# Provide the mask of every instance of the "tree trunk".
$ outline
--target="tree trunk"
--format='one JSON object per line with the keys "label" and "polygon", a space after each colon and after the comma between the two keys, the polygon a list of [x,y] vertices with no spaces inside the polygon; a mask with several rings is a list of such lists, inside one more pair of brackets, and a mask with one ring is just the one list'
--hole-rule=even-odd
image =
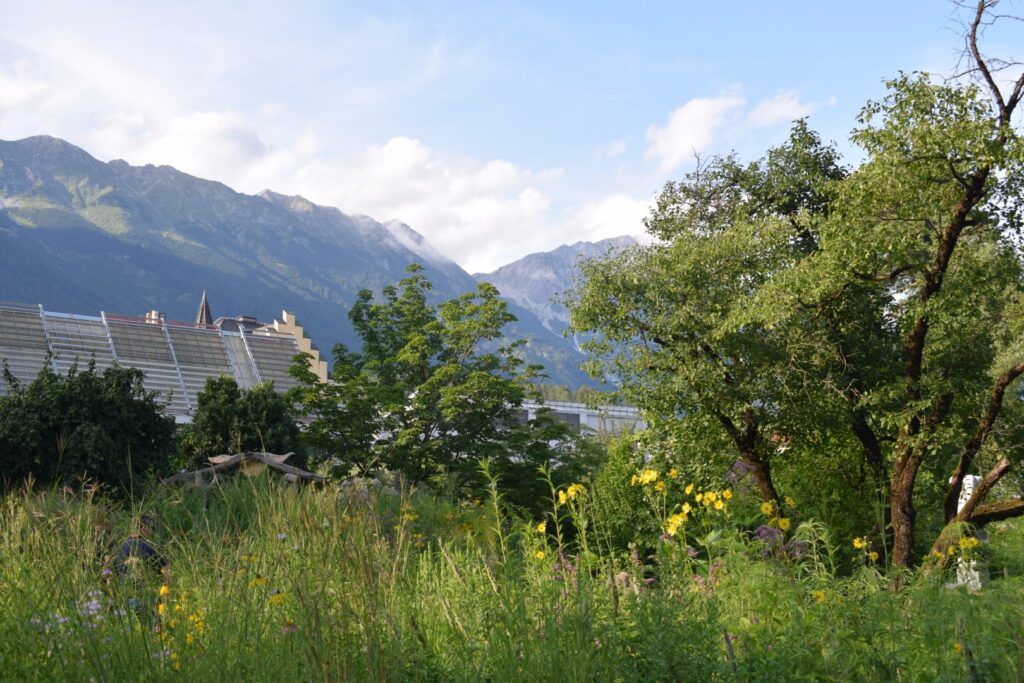
{"label": "tree trunk", "polygon": [[912,564],[916,513],[913,503],[913,491],[917,470],[909,457],[906,461],[902,460],[894,468],[890,488],[890,517],[892,529],[892,548],[891,561],[893,566],[906,567]]}
{"label": "tree trunk", "polygon": [[761,458],[757,453],[750,451],[742,453],[742,460],[752,469],[751,473],[757,485],[762,500],[772,502],[776,504],[777,509],[781,509],[781,500],[774,485],[771,474],[770,467],[766,459]]}

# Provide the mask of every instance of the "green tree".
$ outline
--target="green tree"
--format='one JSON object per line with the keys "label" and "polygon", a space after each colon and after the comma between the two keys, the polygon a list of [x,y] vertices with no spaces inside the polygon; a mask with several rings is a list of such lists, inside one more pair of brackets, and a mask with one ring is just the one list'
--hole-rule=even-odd
{"label": "green tree", "polygon": [[275,391],[272,382],[267,382],[245,391],[240,390],[234,378],[223,375],[207,379],[204,389],[197,397],[197,408],[192,422],[183,430],[180,452],[188,465],[203,465],[209,456],[247,451],[260,451],[283,453],[296,450],[300,443],[300,434],[293,405],[287,397]]}
{"label": "green tree", "polygon": [[[847,482],[847,504],[881,505],[880,541],[890,532],[892,563],[904,566],[914,561],[917,505],[929,509],[938,526],[952,521],[979,524],[1024,513],[1024,499],[1006,477],[1024,456],[1015,402],[1006,408],[1005,396],[1019,394],[1024,365],[1024,286],[1019,249],[1020,190],[1024,185],[1024,146],[1012,120],[1024,90],[1024,74],[1005,91],[978,46],[978,30],[993,19],[993,2],[981,1],[969,23],[966,53],[975,82],[935,82],[926,75],[902,75],[890,83],[888,96],[865,107],[852,140],[864,150],[865,162],[847,175],[834,155],[799,121],[788,143],[747,168],[730,157],[713,161],[662,193],[646,225],[663,242],[585,266],[573,303],[574,328],[603,335],[591,343],[597,370],[622,376],[626,397],[640,405],[672,454],[682,454],[695,470],[728,449],[752,468],[762,496],[782,504],[776,482],[834,474]],[[983,473],[983,480],[959,514],[956,507],[964,476],[974,469]],[[823,501],[834,497],[835,489],[818,493]],[[870,476],[856,477],[858,466]]]}
{"label": "green tree", "polygon": [[70,483],[83,479],[105,484],[120,492],[130,492],[143,483],[149,474],[167,469],[175,444],[175,428],[173,418],[163,415],[155,394],[144,389],[142,371],[114,366],[99,373],[91,362],[84,371],[72,366],[67,375],[59,375],[47,364],[33,382],[24,387],[11,375],[5,364],[3,370],[7,393],[0,398],[0,469],[4,483],[13,484],[30,477],[42,485]]}
{"label": "green tree", "polygon": [[555,420],[525,421],[520,411],[540,368],[525,365],[518,354],[523,342],[502,343],[501,329],[514,319],[492,284],[480,283],[476,290],[435,306],[428,301],[431,286],[418,265],[411,265],[406,278],[383,290],[378,300],[370,290],[363,290],[348,315],[363,344],[361,353],[352,353],[342,345],[335,346],[332,381],[319,382],[300,361],[291,370],[303,383],[296,396],[312,419],[305,438],[345,476],[354,470],[363,476],[384,468],[400,472],[412,482],[453,478],[459,486],[476,490],[486,485],[478,470],[480,461],[491,460],[505,484],[535,479],[540,464],[554,465],[560,476],[571,472],[563,449],[571,442],[569,429]]}
{"label": "green tree", "polygon": [[818,223],[824,218],[829,183],[845,176],[835,152],[799,121],[785,146],[770,151],[764,160],[744,167],[733,157],[711,159],[679,183],[668,183],[646,222],[649,231],[663,242],[622,251],[612,258],[584,264],[579,285],[570,303],[575,330],[600,333],[587,342],[594,374],[613,374],[623,379],[623,399],[644,409],[651,430],[669,459],[686,453],[692,469],[711,468],[721,471],[738,458],[750,468],[762,497],[782,504],[771,470],[778,437],[800,426],[805,409],[790,397],[800,388],[779,379],[789,375],[785,347],[790,330],[739,319],[746,316],[761,286],[815,250]]}

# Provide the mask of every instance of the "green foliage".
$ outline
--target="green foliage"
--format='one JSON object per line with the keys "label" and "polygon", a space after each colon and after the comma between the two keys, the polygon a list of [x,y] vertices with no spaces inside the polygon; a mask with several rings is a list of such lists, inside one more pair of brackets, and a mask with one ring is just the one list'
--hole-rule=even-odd
{"label": "green foliage", "polygon": [[592,494],[593,498],[598,539],[612,550],[626,551],[631,543],[639,543],[645,546],[652,546],[660,531],[648,511],[642,490],[630,485],[630,477],[642,466],[642,457],[638,451],[636,439],[630,434],[611,440],[608,445],[606,458],[594,477]]}
{"label": "green foliage", "polygon": [[[203,465],[209,456],[247,451],[263,451],[280,454],[297,450],[301,439],[294,408],[288,398],[274,391],[272,381],[244,391],[240,390],[234,378],[223,375],[217,378],[208,378],[202,392],[198,395],[198,405],[192,423],[183,430],[180,445],[181,457],[186,465]],[[302,465],[298,460],[291,460],[290,464]]]}
{"label": "green foliage", "polygon": [[411,483],[432,481],[480,492],[486,484],[479,473],[478,463],[489,459],[508,485],[512,502],[536,507],[535,474],[539,465],[553,465],[567,477],[575,475],[574,445],[578,440],[566,426],[548,417],[530,421],[520,419],[520,408],[540,367],[524,365],[520,357],[522,341],[499,345],[503,327],[514,320],[494,286],[481,282],[476,290],[435,306],[427,301],[431,286],[419,266],[412,265],[407,278],[383,290],[378,301],[370,290],[363,290],[348,315],[362,342],[362,351],[354,354],[342,345],[335,346],[332,382],[321,383],[301,361],[291,371],[304,385],[295,393],[305,412],[313,418],[305,433],[308,441],[341,477],[353,472],[364,476],[385,468],[400,473]]}
{"label": "green foliage", "polygon": [[[621,377],[623,398],[643,409],[654,436],[651,454],[688,470],[711,466],[721,472],[735,459],[751,468],[762,498],[780,503],[786,494],[797,495],[815,515],[843,527],[866,524],[892,530],[895,562],[905,566],[930,541],[955,514],[960,480],[948,485],[951,474],[991,471],[995,482],[1024,458],[1016,400],[1003,409],[1003,395],[1019,396],[1024,362],[1021,314],[1024,286],[1015,222],[1007,209],[1024,173],[1024,143],[991,96],[974,86],[935,82],[926,75],[903,75],[889,83],[888,96],[865,106],[852,139],[865,151],[865,161],[851,172],[840,166],[837,154],[799,120],[786,143],[747,167],[731,156],[701,164],[681,182],[666,185],[646,223],[659,242],[585,264],[571,302],[573,330],[594,335],[587,344],[594,374]],[[990,492],[1024,513],[1022,491],[1011,477]],[[1001,508],[978,506],[978,521]]]}
{"label": "green foliage", "polygon": [[149,474],[165,470],[174,447],[174,420],[163,415],[155,394],[144,389],[142,371],[114,366],[99,373],[91,362],[84,371],[72,366],[67,375],[59,375],[47,364],[32,383],[22,387],[4,367],[7,394],[0,398],[0,478],[9,486],[30,478],[39,485],[66,484],[85,479],[110,486],[120,493],[133,491],[142,485]]}
{"label": "green foliage", "polygon": [[[843,554],[820,525],[806,521],[784,533],[798,554],[766,553],[766,542],[750,535],[733,511],[706,506],[674,540],[659,542],[651,556],[633,559],[605,550],[591,490],[559,488],[549,514],[588,531],[569,541],[549,519],[542,528],[505,514],[501,505],[458,504],[425,493],[359,484],[299,489],[267,476],[227,481],[214,488],[166,488],[130,512],[90,495],[59,491],[7,496],[0,505],[0,651],[6,679],[19,680],[396,680],[776,681],[781,680],[1019,680],[1024,672],[1015,626],[1024,616],[1021,546],[1009,535],[1000,550],[1010,572],[975,594],[943,587],[947,578],[921,574],[896,591],[869,562],[846,578],[834,574],[832,557]],[[152,541],[170,561],[170,571],[121,577],[110,569],[117,546],[143,515],[152,518]]]}

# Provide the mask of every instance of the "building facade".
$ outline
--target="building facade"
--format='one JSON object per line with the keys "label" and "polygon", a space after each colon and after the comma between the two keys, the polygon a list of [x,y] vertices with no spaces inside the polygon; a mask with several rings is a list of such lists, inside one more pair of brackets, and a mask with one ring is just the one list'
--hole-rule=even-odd
{"label": "building facade", "polygon": [[[224,375],[233,377],[242,389],[250,388],[267,381],[273,381],[276,390],[285,391],[298,383],[287,371],[299,351],[315,352],[311,367],[323,380],[327,379],[327,364],[321,360],[292,313],[284,312],[281,320],[266,325],[236,326],[171,321],[155,310],[143,316],[122,316],[101,312],[99,316],[76,315],[46,311],[40,306],[0,303],[0,360],[5,361],[14,377],[21,383],[31,382],[48,361],[55,372],[65,375],[73,365],[83,367],[92,362],[99,371],[116,364],[143,370],[145,389],[159,392],[167,413],[180,422],[189,422],[197,407],[197,396],[203,389],[207,379]],[[7,387],[0,381],[0,394]]]}

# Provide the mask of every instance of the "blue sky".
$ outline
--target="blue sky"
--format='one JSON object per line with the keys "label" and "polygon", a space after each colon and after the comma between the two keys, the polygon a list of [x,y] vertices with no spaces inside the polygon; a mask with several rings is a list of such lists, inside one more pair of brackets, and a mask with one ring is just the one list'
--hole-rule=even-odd
{"label": "blue sky", "polygon": [[491,269],[528,253],[579,240],[638,233],[651,198],[667,180],[678,178],[692,165],[693,155],[736,151],[751,160],[784,138],[793,117],[808,116],[813,128],[851,154],[846,138],[865,99],[882,96],[884,79],[904,69],[951,73],[960,43],[952,4],[936,0],[916,2],[553,3],[147,2],[0,2],[0,139],[48,133],[76,143],[99,158],[170,165],[253,194],[267,187],[383,220],[404,220],[471,272]]}

